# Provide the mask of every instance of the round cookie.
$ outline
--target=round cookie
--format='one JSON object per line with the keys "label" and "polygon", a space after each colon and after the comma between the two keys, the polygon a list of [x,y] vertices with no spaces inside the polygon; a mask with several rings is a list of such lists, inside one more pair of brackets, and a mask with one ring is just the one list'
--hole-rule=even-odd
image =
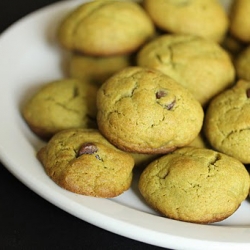
{"label": "round cookie", "polygon": [[69,63],[69,76],[72,77],[95,83],[95,84],[100,85],[111,76],[118,71],[126,67],[131,66],[131,55],[110,56],[102,57],[97,57],[89,56],[82,54],[78,53],[74,53],[70,56]]}
{"label": "round cookie", "polygon": [[97,87],[85,81],[81,81],[76,79],[62,79],[55,81],[49,82],[45,84],[29,99],[26,101],[21,110],[23,117],[30,128],[35,134],[44,139],[48,139],[59,131],[68,128],[97,128],[96,119],[97,110],[96,105],[96,99]]}
{"label": "round cookie", "polygon": [[65,17],[58,29],[58,39],[61,45],[67,49],[74,50],[93,56],[102,56],[128,54],[134,52],[143,44],[154,35],[155,30],[153,22],[144,10],[139,4],[134,2],[112,1],[90,1],[92,2],[83,3]]}
{"label": "round cookie", "polygon": [[126,151],[139,153],[162,154],[183,146],[190,143],[200,132],[203,121],[203,110],[201,106],[191,93],[171,78],[157,70],[138,67],[128,67],[109,78],[99,89],[97,95],[97,120],[98,126],[102,134],[113,144],[119,148]]}
{"label": "round cookie", "polygon": [[250,44],[249,46],[244,49],[244,50],[239,53],[234,62],[236,71],[236,74],[239,79],[244,79],[250,81]]}
{"label": "round cookie", "polygon": [[156,69],[170,76],[189,90],[202,105],[204,108],[213,96],[217,94],[226,88],[232,85],[235,77],[235,70],[229,54],[216,43],[196,36],[188,35],[161,35],[141,48],[137,56],[137,65],[143,67],[148,67]]}
{"label": "round cookie", "polygon": [[218,0],[156,0],[144,0],[143,5],[145,9],[154,22],[156,26],[168,33],[181,34],[188,34],[200,36],[213,41],[218,42],[222,41],[227,31],[229,25],[229,21],[225,10]]}
{"label": "round cookie", "polygon": [[61,187],[66,189],[72,192],[90,196],[107,198],[116,197],[125,191],[130,187],[132,179],[132,172],[134,164],[133,158],[128,154],[119,150],[112,145],[100,134],[98,130],[90,129],[68,129],[60,132],[53,136],[46,146],[45,146],[38,151],[37,156],[43,165],[46,172],[51,179]]}
{"label": "round cookie", "polygon": [[250,43],[250,20],[249,16],[250,10],[250,1],[246,0],[234,0],[232,6],[230,10],[230,25],[229,29],[231,34],[238,39],[246,43]]}
{"label": "round cookie", "polygon": [[189,147],[184,147],[162,157],[154,161],[145,168],[140,177],[138,186],[141,193],[147,203],[153,208],[169,218],[182,221],[205,224],[224,220],[235,212],[248,195],[250,184],[249,175],[244,165],[234,158],[213,150]]}
{"label": "round cookie", "polygon": [[220,151],[234,157],[244,163],[250,163],[250,149],[249,145],[250,139],[250,82],[243,80],[239,80],[234,87],[230,89],[225,91],[213,99],[209,105],[205,116],[204,125],[204,131],[207,138],[212,147],[219,151]]}

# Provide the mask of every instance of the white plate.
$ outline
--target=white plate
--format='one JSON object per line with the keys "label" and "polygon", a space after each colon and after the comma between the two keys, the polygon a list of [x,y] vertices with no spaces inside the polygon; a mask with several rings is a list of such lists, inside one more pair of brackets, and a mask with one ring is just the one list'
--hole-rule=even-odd
{"label": "white plate", "polygon": [[143,242],[174,249],[250,249],[250,201],[245,201],[236,213],[224,221],[216,224],[206,225],[201,225],[171,220],[158,215],[147,206],[139,197],[135,180],[131,189],[115,199],[103,199],[83,196],[72,193],[58,187],[45,173],[42,167],[35,157],[36,152],[43,144],[27,127],[20,115],[20,106],[24,99],[30,95],[42,84],[62,77],[61,66],[62,54],[55,39],[55,31],[58,23],[69,10],[80,3],[77,1],[67,1],[54,4],[36,12],[24,18],[4,32],[0,38],[0,74],[1,78],[0,105],[0,152],[1,160],[13,175],[35,192],[50,202],[71,214],[97,226],[115,233]]}

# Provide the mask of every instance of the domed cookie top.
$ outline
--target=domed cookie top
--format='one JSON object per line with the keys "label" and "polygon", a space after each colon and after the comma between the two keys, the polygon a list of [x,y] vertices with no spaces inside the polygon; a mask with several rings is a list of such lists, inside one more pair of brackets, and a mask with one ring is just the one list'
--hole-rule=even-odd
{"label": "domed cookie top", "polygon": [[222,41],[227,31],[229,25],[229,21],[226,13],[224,9],[218,0],[144,0],[143,5],[146,10],[156,25],[161,29],[169,33],[180,34],[188,34],[200,36],[213,41],[218,42]]}
{"label": "domed cookie top", "polygon": [[44,139],[48,139],[57,132],[67,128],[96,128],[96,99],[97,87],[85,81],[81,81],[76,79],[63,79],[55,81],[49,82],[45,84],[29,99],[25,103],[22,108],[22,114],[25,120],[33,132],[40,137]]}
{"label": "domed cookie top", "polygon": [[134,160],[130,155],[116,148],[112,145],[100,134],[98,130],[90,129],[68,129],[60,132],[53,136],[46,146],[40,149],[37,154],[39,160],[41,161],[48,176],[60,186],[72,192],[90,196],[108,198],[118,196],[130,187],[132,179],[132,170],[134,166]]}
{"label": "domed cookie top", "polygon": [[177,147],[183,146],[192,142],[199,133],[203,122],[203,110],[201,106],[191,93],[171,78],[159,71],[138,67],[128,67],[108,79],[99,89],[97,95],[97,106],[98,110],[97,119],[99,129],[109,141],[118,147],[127,151],[142,153],[165,153],[173,150]]}
{"label": "domed cookie top", "polygon": [[250,11],[250,1],[246,0],[234,0],[230,11],[230,25],[229,29],[231,34],[235,37],[241,41],[248,43],[250,42],[250,17],[249,19]]}
{"label": "domed cookie top", "polygon": [[218,150],[234,157],[238,159],[244,163],[250,163],[250,149],[249,145],[250,139],[250,81],[239,80],[234,87],[228,90],[223,92],[211,101],[206,113],[204,124],[204,130],[207,138],[212,147]]}
{"label": "domed cookie top", "polygon": [[142,195],[150,206],[164,215],[172,219],[196,223],[210,223],[224,220],[235,212],[242,202],[248,195],[250,185],[249,174],[244,165],[236,159],[215,151],[207,149],[188,147],[184,147],[162,157],[154,161],[148,165],[141,175],[139,181],[139,189]]}
{"label": "domed cookie top", "polygon": [[157,69],[171,77],[181,84],[190,91],[203,106],[206,106],[213,96],[217,94],[233,83],[235,75],[235,70],[230,57],[226,51],[216,43],[196,36],[188,35],[162,35],[149,42],[141,48],[137,56],[137,62],[138,66],[148,67]]}
{"label": "domed cookie top", "polygon": [[112,1],[93,1],[82,4],[74,10],[64,19],[59,27],[58,35],[59,41],[64,47],[70,50],[76,50],[89,55],[100,56],[127,54],[135,51],[153,35],[155,31],[154,26],[150,18],[141,6],[134,2]]}

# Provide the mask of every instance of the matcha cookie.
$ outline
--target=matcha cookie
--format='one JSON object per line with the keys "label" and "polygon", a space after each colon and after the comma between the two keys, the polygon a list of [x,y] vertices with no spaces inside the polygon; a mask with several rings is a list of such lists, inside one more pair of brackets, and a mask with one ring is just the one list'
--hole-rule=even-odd
{"label": "matcha cookie", "polygon": [[229,54],[231,57],[233,61],[241,51],[244,50],[245,46],[245,44],[241,41],[240,41],[236,38],[232,36],[232,35],[228,33],[225,37],[221,45]]}
{"label": "matcha cookie", "polygon": [[55,81],[49,82],[45,84],[29,99],[26,101],[21,110],[23,117],[30,128],[35,134],[44,139],[48,139],[57,132],[67,128],[96,128],[96,99],[97,87],[87,82],[74,79],[63,79]]}
{"label": "matcha cookie", "polygon": [[200,132],[203,121],[203,110],[200,104],[187,89],[183,87],[174,80],[161,72],[156,70],[138,67],[128,67],[108,79],[99,89],[97,95],[97,109],[98,107],[97,120],[98,126],[102,134],[113,144],[123,150],[137,153],[162,154],[191,143]]}
{"label": "matcha cookie", "polygon": [[129,54],[135,51],[143,44],[154,35],[155,31],[154,25],[150,18],[144,10],[139,4],[134,2],[112,1],[90,1],[92,2],[83,3],[65,17],[58,29],[58,40],[63,47],[67,49],[81,52],[88,55],[97,56],[105,56],[114,55]]}
{"label": "matcha cookie", "polygon": [[144,168],[150,163],[154,160],[158,158],[163,155],[151,154],[146,154],[134,153],[130,153],[130,154],[133,158],[135,162],[135,167],[140,168],[138,169],[143,168]]}
{"label": "matcha cookie", "polygon": [[201,131],[198,135],[188,146],[190,146],[200,148],[209,148],[209,146],[204,134],[203,135],[203,131]]}
{"label": "matcha cookie", "polygon": [[88,56],[83,54],[77,53],[72,53],[69,59],[69,76],[74,78],[81,79],[85,81],[93,82],[99,86],[106,80],[115,73],[122,69],[126,67],[131,66],[132,62],[131,56],[129,55],[112,56],[100,57]]}
{"label": "matcha cookie", "polygon": [[228,53],[220,46],[216,43],[196,36],[188,35],[162,35],[143,46],[137,56],[137,66],[154,68],[170,76],[190,91],[200,103],[205,107],[211,98],[228,87],[234,82],[235,74],[234,66]]}
{"label": "matcha cookie", "polygon": [[141,175],[139,181],[139,189],[146,202],[157,211],[166,216],[172,219],[189,222],[205,224],[224,220],[235,212],[248,195],[250,183],[249,182],[249,175],[244,165],[236,159],[221,153],[212,150],[188,147],[177,150],[156,160],[147,166]]}
{"label": "matcha cookie", "polygon": [[250,43],[250,17],[249,19],[250,11],[250,1],[248,0],[234,0],[230,11],[230,25],[229,29],[231,34],[238,39],[246,43]]}
{"label": "matcha cookie", "polygon": [[37,154],[38,159],[40,160],[46,172],[51,179],[61,187],[75,193],[90,196],[108,198],[114,197],[119,195],[125,191],[130,187],[132,179],[132,172],[134,164],[133,158],[128,154],[119,150],[112,145],[100,134],[98,130],[90,129],[69,129],[60,132],[53,136],[46,146],[40,149]]}
{"label": "matcha cookie", "polygon": [[229,25],[229,21],[225,10],[218,0],[156,0],[144,0],[143,5],[145,9],[154,22],[156,26],[168,33],[181,34],[188,34],[200,36],[213,41],[217,42],[221,42],[223,38],[227,31]]}
{"label": "matcha cookie", "polygon": [[236,74],[239,79],[244,79],[250,81],[250,44],[249,46],[244,49],[244,50],[240,52],[236,58],[234,63],[235,63]]}
{"label": "matcha cookie", "polygon": [[243,80],[239,80],[234,87],[222,93],[212,100],[208,108],[205,116],[204,127],[204,131],[208,140],[212,147],[217,150],[232,156],[244,163],[250,163],[250,149],[249,145],[250,139],[250,82]]}

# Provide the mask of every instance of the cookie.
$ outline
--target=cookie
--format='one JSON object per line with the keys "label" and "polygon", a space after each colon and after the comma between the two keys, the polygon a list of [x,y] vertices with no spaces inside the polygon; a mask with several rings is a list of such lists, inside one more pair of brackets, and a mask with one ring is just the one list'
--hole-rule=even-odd
{"label": "cookie", "polygon": [[179,34],[189,34],[199,36],[217,42],[221,42],[223,39],[228,29],[229,21],[225,10],[218,0],[156,0],[144,0],[143,5],[145,9],[154,22],[157,27],[164,31],[168,33]]}
{"label": "cookie", "polygon": [[43,165],[46,172],[51,179],[61,187],[72,192],[84,195],[97,197],[108,198],[115,197],[121,194],[129,188],[132,180],[134,161],[132,157],[128,154],[119,150],[112,145],[100,134],[98,130],[90,129],[69,129],[59,132],[53,136],[46,146],[45,146],[38,151],[37,156]]}
{"label": "cookie", "polygon": [[63,47],[67,49],[81,52],[88,55],[97,56],[105,56],[129,54],[135,51],[143,44],[154,35],[155,29],[153,22],[141,6],[134,2],[112,1],[91,1],[80,5],[69,13],[61,23],[58,29],[58,41]]}
{"label": "cookie", "polygon": [[208,107],[205,117],[204,124],[204,131],[207,138],[212,147],[217,150],[227,154],[234,157],[244,163],[250,163],[250,149],[249,145],[250,139],[250,82],[243,80],[239,80],[234,87],[230,89],[225,91],[212,100]]}
{"label": "cookie", "polygon": [[234,66],[229,55],[221,46],[216,43],[196,36],[188,35],[180,35],[162,35],[143,46],[138,53],[137,58],[137,65],[143,67],[148,67],[156,69],[170,76],[190,91],[201,104],[204,108],[211,99],[211,98],[233,84],[235,76],[235,71]]}
{"label": "cookie", "polygon": [[250,1],[244,0],[234,0],[232,6],[230,10],[230,25],[229,29],[230,33],[231,34],[238,39],[245,43],[249,43],[250,41],[250,20],[249,16],[250,10]]}
{"label": "cookie", "polygon": [[122,69],[126,67],[131,66],[132,62],[132,59],[130,55],[111,56],[101,57],[88,56],[83,54],[77,53],[72,53],[69,59],[69,76],[75,78],[80,79],[91,82],[95,84],[100,85],[115,73]]}
{"label": "cookie", "polygon": [[205,224],[224,220],[235,212],[248,195],[250,183],[249,180],[249,175],[244,165],[239,161],[234,158],[213,150],[188,147],[184,147],[162,157],[149,164],[141,174],[138,185],[140,191],[146,202],[157,211],[169,218],[186,222],[199,223]]}
{"label": "cookie", "polygon": [[233,61],[241,51],[244,50],[245,46],[245,44],[241,41],[240,41],[236,38],[232,36],[232,35],[228,33],[225,37],[221,45],[229,54],[231,57]]}
{"label": "cookie", "polygon": [[97,87],[87,82],[74,79],[61,79],[59,80],[45,83],[42,87],[27,100],[23,106],[21,111],[23,117],[30,128],[36,135],[46,140],[51,138],[56,133],[67,128],[96,128],[96,115],[97,111],[96,104],[96,99]]}
{"label": "cookie", "polygon": [[250,81],[250,44],[249,46],[244,49],[244,50],[239,53],[234,62],[236,71],[236,74],[239,79],[244,79]]}
{"label": "cookie", "polygon": [[146,154],[134,153],[130,153],[130,154],[133,158],[135,162],[135,167],[140,169],[144,168],[150,163],[154,160],[158,158],[163,155],[151,154]]}
{"label": "cookie", "polygon": [[188,145],[186,146],[190,146],[200,148],[208,148],[210,147],[203,133],[203,131],[201,131],[195,139]]}
{"label": "cookie", "polygon": [[162,154],[183,146],[190,143],[199,134],[203,121],[203,110],[200,104],[187,89],[184,88],[174,80],[159,71],[151,69],[139,67],[129,67],[115,74],[104,83],[99,89],[97,95],[97,110],[98,108],[97,119],[98,127],[103,135],[114,145],[123,150],[136,153]]}

